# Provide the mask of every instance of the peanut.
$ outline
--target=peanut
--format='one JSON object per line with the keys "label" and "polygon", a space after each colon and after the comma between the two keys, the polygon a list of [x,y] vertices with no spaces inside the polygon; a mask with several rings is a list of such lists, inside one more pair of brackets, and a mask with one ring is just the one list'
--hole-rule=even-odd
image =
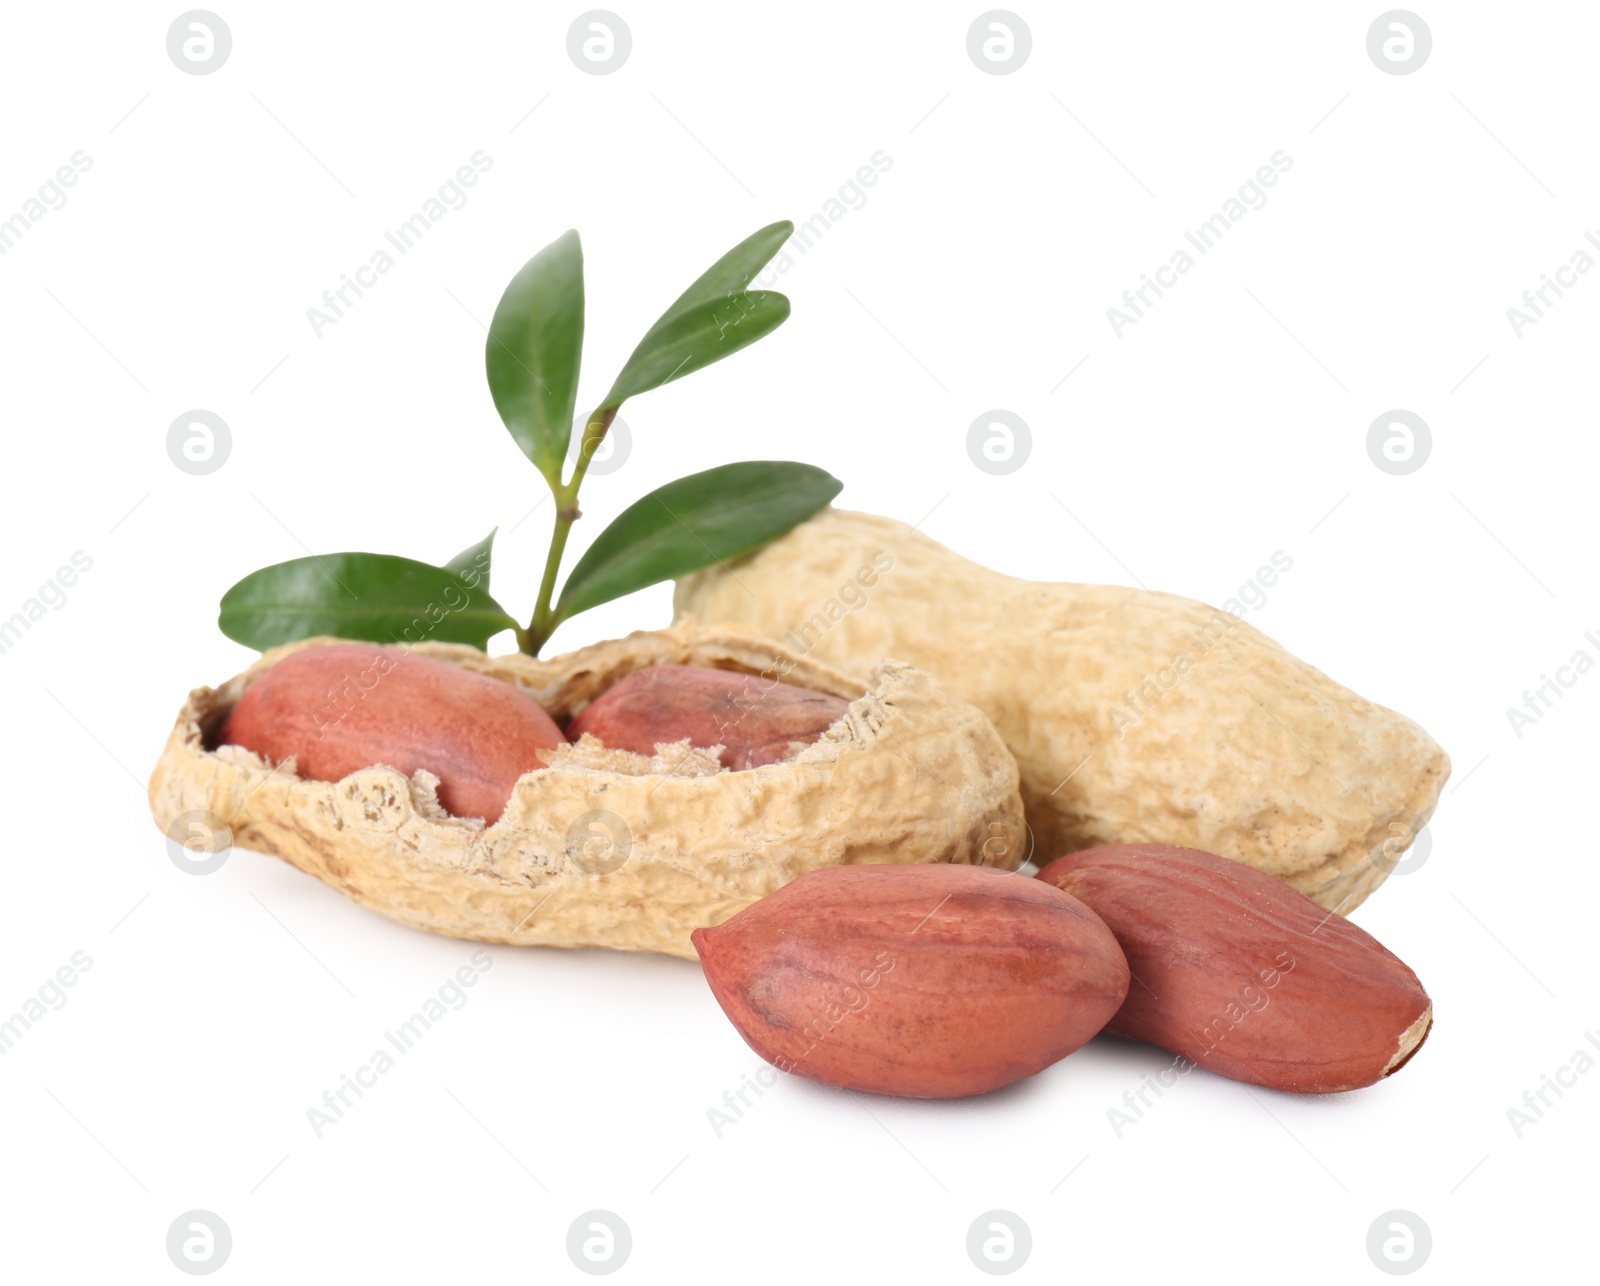
{"label": "peanut", "polygon": [[[149,784],[150,805],[157,827],[170,835],[187,813],[212,813],[242,848],[276,855],[372,910],[417,929],[488,942],[655,951],[695,960],[690,930],[720,923],[809,870],[847,863],[978,863],[1014,869],[1026,848],[1015,762],[985,717],[909,666],[888,661],[860,680],[740,630],[646,631],[550,658],[488,657],[479,649],[446,643],[416,643],[409,654],[491,681],[495,693],[527,694],[562,724],[635,671],[658,665],[685,665],[754,674],[781,674],[792,683],[851,702],[851,713],[797,761],[731,774],[705,751],[650,758],[600,747],[592,738],[548,751],[551,766],[518,779],[496,825],[452,818],[437,808],[425,781],[376,763],[332,782],[301,777],[240,748],[218,744],[218,728],[248,693],[300,654],[357,646],[325,637],[277,648],[215,687],[196,687],[181,705]],[[389,675],[358,704],[372,702],[397,676]],[[327,685],[301,684],[316,701]],[[351,671],[323,663],[336,677]]]}
{"label": "peanut", "polygon": [[1415,1054],[1432,1026],[1432,1004],[1414,972],[1366,932],[1281,883],[1243,864],[1194,850],[1159,845],[1123,844],[1084,850],[1048,864],[1037,878],[1074,895],[1096,911],[1122,945],[1135,981],[1106,1031],[1164,1048],[1224,1076],[1269,1088],[1302,1092],[1335,1092],[1366,1086],[1393,1073]]}
{"label": "peanut", "polygon": [[1394,863],[1369,859],[1388,833],[1384,820],[1401,814],[1411,835],[1430,818],[1449,770],[1449,758],[1424,730],[1405,717],[1365,700],[1291,654],[1243,620],[1240,602],[1215,609],[1190,599],[1131,587],[1028,582],[978,566],[903,523],[859,513],[827,510],[749,557],[687,576],[676,587],[677,621],[686,624],[738,623],[841,669],[859,673],[887,655],[928,671],[988,716],[1018,761],[1028,823],[1043,856],[1116,841],[1176,842],[1246,862],[1347,913],[1384,880]]}
{"label": "peanut", "polygon": [[536,702],[510,684],[402,650],[374,645],[344,644],[296,651],[264,673],[248,688],[220,729],[216,743],[240,745],[276,763],[293,757],[300,778],[336,782],[353,772],[380,764],[410,775],[423,768],[439,777],[438,799],[447,812],[497,822],[518,778],[545,765],[540,753],[566,742],[557,725]]}
{"label": "peanut", "polygon": [[949,1098],[985,1093],[1035,1074],[1089,1041],[1120,1006],[1130,985],[1127,965],[1108,928],[1080,901],[1033,881],[971,866],[910,867],[871,865],[838,867],[810,872],[716,927],[696,930],[692,937],[713,994],[744,1039],[759,1055],[783,1070],[842,1088],[921,1098]]}
{"label": "peanut", "polygon": [[843,714],[849,703],[840,697],[745,673],[684,665],[657,665],[633,672],[605,692],[571,721],[566,732],[573,742],[586,732],[595,735],[608,747],[652,756],[657,745],[688,739],[696,747],[722,746],[721,763],[727,769],[740,770],[783,761],[793,745],[814,743]]}

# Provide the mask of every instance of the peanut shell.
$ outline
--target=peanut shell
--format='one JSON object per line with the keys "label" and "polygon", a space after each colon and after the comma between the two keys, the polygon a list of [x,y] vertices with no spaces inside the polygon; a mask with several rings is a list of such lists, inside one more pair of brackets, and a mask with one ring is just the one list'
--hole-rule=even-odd
{"label": "peanut shell", "polygon": [[652,951],[693,959],[690,931],[720,922],[805,871],[827,865],[894,862],[981,863],[1013,868],[1021,861],[1024,835],[1015,763],[984,716],[908,665],[888,662],[863,682],[739,630],[674,629],[633,635],[546,660],[516,655],[494,659],[471,647],[423,643],[417,653],[519,686],[560,722],[574,715],[619,678],[649,665],[687,664],[762,674],[848,699],[846,714],[817,741],[783,762],[739,772],[721,772],[715,755],[683,744],[660,747],[653,758],[599,747],[591,737],[551,753],[551,766],[519,778],[497,824],[450,816],[438,805],[435,776],[373,765],[334,783],[299,779],[290,761],[275,766],[240,748],[211,749],[218,728],[249,685],[288,655],[343,640],[316,639],[275,649],[218,688],[197,688],[184,703],[149,785],[156,824],[171,834],[193,815],[212,816],[242,846],[278,855],[373,910],[417,929],[481,941]]}
{"label": "peanut shell", "polygon": [[1037,861],[1101,843],[1176,843],[1234,858],[1274,875],[1327,907],[1350,912],[1387,877],[1398,854],[1430,818],[1450,769],[1447,755],[1416,723],[1343,687],[1242,620],[1187,598],[1119,586],[1032,583],[982,568],[898,521],[829,509],[749,557],[681,579],[675,599],[679,623],[730,623],[757,630],[806,655],[850,671],[886,656],[926,669],[988,715],[1016,757]]}

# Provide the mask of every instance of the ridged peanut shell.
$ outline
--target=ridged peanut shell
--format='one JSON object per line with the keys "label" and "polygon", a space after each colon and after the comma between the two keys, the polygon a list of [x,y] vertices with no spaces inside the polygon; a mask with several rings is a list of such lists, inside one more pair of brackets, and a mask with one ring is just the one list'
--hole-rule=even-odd
{"label": "ridged peanut shell", "polygon": [[499,657],[459,645],[420,643],[415,652],[516,686],[563,722],[620,679],[649,665],[696,665],[761,675],[846,698],[849,707],[818,741],[783,762],[738,772],[721,772],[714,756],[681,743],[651,758],[600,748],[591,740],[554,751],[551,766],[519,778],[497,823],[449,816],[438,804],[436,777],[374,764],[333,783],[300,779],[290,763],[273,765],[243,750],[215,747],[218,728],[249,687],[287,656],[344,640],[316,639],[273,650],[219,688],[197,688],[184,704],[150,781],[150,804],[159,828],[181,837],[192,815],[214,819],[240,846],[277,855],[380,914],[425,931],[491,942],[654,951],[694,959],[690,930],[720,922],[804,872],[829,865],[898,862],[1019,864],[1025,837],[1014,762],[986,718],[919,670],[890,662],[862,681],[736,629],[646,631],[554,658]]}
{"label": "ridged peanut shell", "polygon": [[829,509],[743,560],[680,580],[675,599],[679,623],[730,623],[750,628],[850,672],[888,656],[927,670],[988,715],[1016,757],[1038,860],[1100,843],[1174,842],[1221,854],[1269,872],[1327,907],[1349,913],[1387,876],[1397,835],[1403,848],[1430,818],[1450,769],[1447,755],[1416,723],[1343,687],[1239,618],[1191,599],[1137,588],[1024,581],[980,567],[899,521]]}

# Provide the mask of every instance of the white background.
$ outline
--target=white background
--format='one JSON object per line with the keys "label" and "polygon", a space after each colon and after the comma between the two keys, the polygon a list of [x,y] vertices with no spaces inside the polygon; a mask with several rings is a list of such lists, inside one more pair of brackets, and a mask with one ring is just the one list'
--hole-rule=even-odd
{"label": "white background", "polygon": [[[1519,1138],[1506,1114],[1600,1029],[1594,946],[1594,674],[1519,738],[1505,713],[1600,630],[1593,576],[1594,356],[1600,273],[1589,274],[1518,339],[1505,313],[1600,228],[1593,136],[1600,12],[1584,4],[1424,7],[1434,51],[1415,74],[1380,72],[1364,44],[1380,4],[1022,5],[1034,48],[1019,72],[985,75],[965,50],[980,4],[647,4],[618,0],[634,49],[614,75],[585,75],[565,51],[577,6],[216,4],[234,37],[229,62],[204,77],[179,72],[164,47],[178,5],[14,6],[0,51],[0,219],[11,215],[81,148],[93,166],[0,260],[7,470],[0,618],[20,608],[79,549],[94,566],[1,660],[9,789],[0,1016],[22,1005],[78,950],[94,964],[0,1061],[0,1261],[12,1281],[180,1281],[163,1245],[174,1217],[200,1207],[224,1218],[235,1244],[218,1280],[584,1280],[564,1249],[573,1218],[597,1207],[625,1218],[635,1243],[623,1280],[981,1281],[964,1241],[979,1213],[1011,1210],[1033,1230],[1022,1279],[1378,1280],[1365,1240],[1380,1213],[1411,1210],[1433,1231],[1422,1280],[1493,1280],[1589,1259],[1600,1070],[1584,1074]],[[720,1014],[692,962],[620,954],[501,948],[469,999],[319,1140],[305,1114],[475,950],[391,925],[276,860],[241,851],[206,879],[177,871],[144,805],[144,783],[185,693],[249,663],[214,627],[219,594],[244,572],[310,551],[368,548],[441,561],[497,525],[496,596],[526,615],[548,528],[540,481],[499,424],[484,383],[482,322],[523,260],[570,226],[585,237],[590,314],[582,406],[592,405],[646,325],[713,257],[764,222],[812,216],[880,149],[893,167],[778,280],[794,318],[752,351],[629,405],[634,451],[620,471],[589,481],[574,553],[624,505],[667,478],[737,458],[802,458],[846,480],[841,505],[902,517],[978,561],[1031,578],[1142,583],[1220,602],[1280,549],[1295,563],[1251,621],[1358,691],[1419,719],[1455,759],[1425,867],[1391,881],[1354,917],[1415,966],[1437,1001],[1437,1030],[1405,1073],[1369,1091],[1302,1101],[1194,1073],[1118,1137],[1106,1114],[1168,1055],[1103,1039],[1027,1083],[977,1101],[925,1104],[855,1097],[786,1078],[718,1138],[706,1113],[761,1065]],[[1281,148],[1294,165],[1212,253],[1119,339],[1105,314]],[[305,314],[481,148],[494,165],[415,250],[319,339]],[[1034,439],[1024,468],[991,477],[967,458],[967,426],[992,407],[1022,415]],[[1367,458],[1367,426],[1400,407],[1432,426],[1432,457],[1410,476],[1388,476]],[[167,458],[167,426],[192,407],[224,417],[233,449],[218,472],[191,477]],[[659,586],[564,628],[551,651],[667,621],[671,592]]]}

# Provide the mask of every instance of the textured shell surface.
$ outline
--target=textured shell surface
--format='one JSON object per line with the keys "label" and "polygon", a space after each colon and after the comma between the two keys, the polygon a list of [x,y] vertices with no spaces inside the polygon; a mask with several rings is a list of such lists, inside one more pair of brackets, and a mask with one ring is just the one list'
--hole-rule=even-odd
{"label": "textured shell surface", "polygon": [[[727,623],[753,629],[846,671],[887,656],[927,670],[987,714],[1017,758],[1036,863],[1094,845],[1128,842],[1172,843],[1238,859],[1278,877],[1328,908],[1348,913],[1385,879],[1394,863],[1381,860],[1394,834],[1415,835],[1432,815],[1450,768],[1448,756],[1418,724],[1340,685],[1237,617],[1185,597],[1120,586],[1032,583],[983,568],[894,519],[830,509],[741,561],[679,580],[675,601],[680,624]],[[838,611],[843,587],[858,586]]]}
{"label": "textured shell surface", "polygon": [[809,869],[858,863],[947,862],[1017,867],[1026,841],[1014,761],[985,716],[924,673],[899,663],[884,663],[861,680],[736,628],[646,631],[554,658],[499,657],[458,645],[419,643],[418,653],[519,686],[560,722],[569,719],[626,674],[654,665],[697,665],[762,675],[848,699],[845,715],[817,740],[782,762],[737,772],[720,772],[714,756],[680,743],[649,757],[602,749],[589,739],[555,752],[551,766],[518,779],[498,823],[449,816],[438,804],[435,777],[374,765],[332,783],[299,779],[291,759],[273,765],[237,747],[214,748],[216,731],[249,685],[288,654],[344,640],[314,639],[273,650],[219,688],[198,687],[183,705],[149,784],[155,823],[170,834],[186,817],[207,816],[228,827],[236,844],[281,857],[375,911],[407,925],[445,935],[495,942],[653,951],[694,959],[691,930],[720,922]]}

